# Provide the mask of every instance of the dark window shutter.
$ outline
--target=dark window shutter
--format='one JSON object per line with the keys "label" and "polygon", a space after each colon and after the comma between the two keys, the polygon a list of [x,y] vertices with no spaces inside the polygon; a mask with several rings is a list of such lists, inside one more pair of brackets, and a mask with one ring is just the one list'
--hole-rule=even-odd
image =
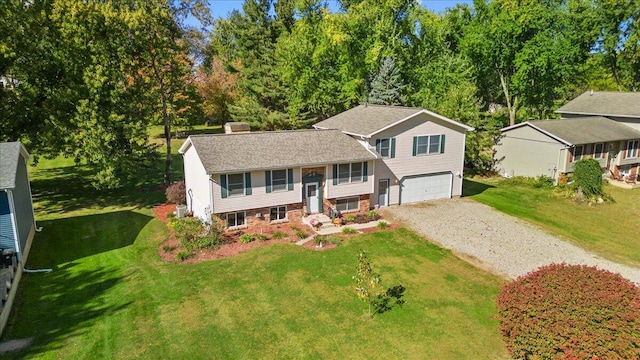
{"label": "dark window shutter", "polygon": [[440,153],[444,153],[445,151],[445,136],[443,133],[441,136],[440,151]]}
{"label": "dark window shutter", "polygon": [[317,190],[318,202],[318,212],[321,213],[323,212],[323,193],[321,184],[320,184]]}
{"label": "dark window shutter", "polygon": [[271,171],[265,171],[265,177],[266,193],[270,193],[272,191],[271,180]]}
{"label": "dark window shutter", "polygon": [[294,189],[293,176],[293,170],[294,169],[290,168],[288,169],[287,170],[287,187],[288,191],[290,191]]}
{"label": "dark window shutter", "polygon": [[391,140],[390,158],[395,158],[395,152],[396,140],[397,139],[393,138]]}
{"label": "dark window shutter", "polygon": [[362,170],[363,172],[363,182],[367,182],[368,180],[367,173],[368,175],[368,162],[363,162]]}
{"label": "dark window shutter", "polygon": [[415,135],[413,138],[413,150],[412,155],[415,156],[416,156],[417,152],[417,139],[418,139]]}
{"label": "dark window shutter", "polygon": [[337,185],[338,183],[338,170],[337,172],[338,167],[337,164],[334,164],[333,167],[333,185]]}
{"label": "dark window shutter", "polygon": [[376,143],[375,148],[376,148],[376,152],[380,153],[380,147],[381,139],[376,139]]}
{"label": "dark window shutter", "polygon": [[227,175],[221,175],[220,177],[221,195],[222,198],[226,198],[228,194],[227,187]]}
{"label": "dark window shutter", "polygon": [[251,174],[248,172],[246,172],[245,175],[245,195],[250,195],[252,194],[251,181]]}

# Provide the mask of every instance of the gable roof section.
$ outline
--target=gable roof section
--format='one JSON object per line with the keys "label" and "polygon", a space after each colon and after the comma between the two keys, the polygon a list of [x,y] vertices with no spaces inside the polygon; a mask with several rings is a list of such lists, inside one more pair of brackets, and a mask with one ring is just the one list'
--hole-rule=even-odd
{"label": "gable roof section", "polygon": [[591,115],[626,117],[640,118],[640,92],[593,92],[592,95],[590,91],[582,94],[573,100],[556,110],[557,113],[564,114]]}
{"label": "gable roof section", "polygon": [[377,157],[354,139],[337,130],[297,130],[293,131],[273,131],[235,134],[191,135],[180,148],[179,153],[185,153],[190,146],[194,147],[208,174],[214,174],[307,166],[373,160]]}
{"label": "gable roof section", "polygon": [[21,155],[25,157],[25,163],[29,156],[26,150],[20,142],[7,142],[5,143],[0,143],[0,189],[13,189],[17,186],[15,182],[18,166],[18,160]]}
{"label": "gable roof section", "polygon": [[468,131],[472,131],[473,128],[440,115],[424,109],[418,108],[366,104],[358,106],[329,118],[314,125],[315,128],[324,129],[338,129],[347,134],[361,136],[369,138],[378,133],[421,114],[426,114],[437,119]]}
{"label": "gable roof section", "polygon": [[562,119],[531,121],[518,124],[501,129],[502,133],[523,126],[529,126],[543,133],[568,146],[574,145],[614,141],[633,139],[640,138],[640,132],[610,119],[599,116],[591,116],[568,119]]}

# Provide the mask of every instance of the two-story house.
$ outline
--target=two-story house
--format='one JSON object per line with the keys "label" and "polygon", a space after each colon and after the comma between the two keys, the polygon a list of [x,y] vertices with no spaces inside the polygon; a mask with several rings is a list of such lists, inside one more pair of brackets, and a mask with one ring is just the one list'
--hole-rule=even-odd
{"label": "two-story house", "polygon": [[457,196],[461,195],[465,134],[472,128],[423,109],[370,105],[362,105],[316,124],[313,130],[232,133],[190,136],[179,150],[184,159],[187,207],[196,216],[205,219],[214,214],[222,218],[231,229],[298,219],[309,214],[327,213],[331,207],[342,212],[365,211],[375,207]]}

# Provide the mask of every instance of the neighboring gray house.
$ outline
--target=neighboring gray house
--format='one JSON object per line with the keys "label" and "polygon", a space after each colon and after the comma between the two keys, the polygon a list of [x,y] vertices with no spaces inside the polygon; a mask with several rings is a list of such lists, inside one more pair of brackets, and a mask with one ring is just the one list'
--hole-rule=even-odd
{"label": "neighboring gray house", "polygon": [[[17,141],[8,143],[0,143],[0,254],[3,254],[0,270],[0,336],[7,321],[22,273],[23,267],[27,260],[32,241],[36,230],[27,165],[29,155],[23,145]],[[5,250],[11,250],[15,253],[15,257],[10,257]],[[9,264],[4,263],[9,259]]]}
{"label": "neighboring gray house", "polygon": [[35,224],[27,166],[29,155],[23,145],[17,141],[8,143],[0,143],[0,249],[11,249],[15,251],[22,262],[26,262],[31,244],[35,231]]}
{"label": "neighboring gray house", "polygon": [[[574,162],[584,158],[593,158],[600,162],[602,168],[616,172],[620,169],[626,169],[629,173],[637,173],[640,160],[637,143],[640,138],[640,132],[626,125],[601,116],[592,116],[558,120],[529,121],[501,129],[502,138],[495,147],[496,170],[503,176],[534,176],[545,175],[557,179],[560,174],[573,172]],[[628,147],[635,142],[635,147]]]}
{"label": "neighboring gray house", "polygon": [[187,207],[194,215],[205,219],[213,214],[225,219],[229,228],[235,228],[290,220],[314,213],[327,213],[330,207],[344,212],[365,211],[373,207],[413,202],[461,195],[465,134],[472,128],[423,109],[370,105],[362,105],[314,125],[315,130],[284,131],[190,136],[179,150],[184,158]]}
{"label": "neighboring gray house", "polygon": [[558,109],[556,113],[561,114],[562,118],[570,119],[569,118],[589,116],[602,116],[616,121],[640,131],[640,92],[601,92],[587,91]]}

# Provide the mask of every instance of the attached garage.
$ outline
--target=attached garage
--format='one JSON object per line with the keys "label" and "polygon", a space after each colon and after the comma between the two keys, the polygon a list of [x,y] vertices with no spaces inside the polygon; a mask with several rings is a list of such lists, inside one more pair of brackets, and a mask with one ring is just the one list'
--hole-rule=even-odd
{"label": "attached garage", "polygon": [[444,173],[428,174],[409,177],[402,180],[400,199],[401,199],[400,203],[403,204],[413,203],[422,201],[446,198],[450,198],[452,191],[452,183],[453,177],[451,172]]}

